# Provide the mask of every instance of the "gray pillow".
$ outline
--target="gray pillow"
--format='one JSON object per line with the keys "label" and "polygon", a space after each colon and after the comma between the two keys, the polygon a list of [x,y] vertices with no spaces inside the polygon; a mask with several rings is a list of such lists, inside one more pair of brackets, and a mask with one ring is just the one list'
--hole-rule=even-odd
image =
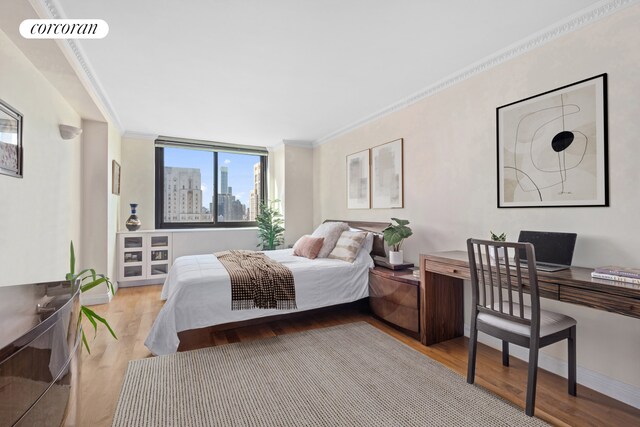
{"label": "gray pillow", "polygon": [[349,227],[346,223],[340,222],[328,222],[322,224],[313,232],[312,237],[323,237],[324,241],[323,245],[316,258],[326,258],[334,248],[343,231],[348,231]]}

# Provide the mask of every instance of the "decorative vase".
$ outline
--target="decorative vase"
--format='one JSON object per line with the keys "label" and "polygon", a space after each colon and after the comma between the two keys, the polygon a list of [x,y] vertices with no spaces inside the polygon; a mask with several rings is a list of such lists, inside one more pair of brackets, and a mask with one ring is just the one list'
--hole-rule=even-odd
{"label": "decorative vase", "polygon": [[404,251],[401,250],[397,251],[389,251],[389,263],[393,265],[402,264],[403,262],[403,252]]}
{"label": "decorative vase", "polygon": [[131,214],[130,216],[125,223],[128,230],[130,231],[134,231],[139,229],[141,225],[141,221],[139,220],[137,215],[136,213],[138,204],[134,203],[132,203],[131,205],[130,203],[131,210]]}

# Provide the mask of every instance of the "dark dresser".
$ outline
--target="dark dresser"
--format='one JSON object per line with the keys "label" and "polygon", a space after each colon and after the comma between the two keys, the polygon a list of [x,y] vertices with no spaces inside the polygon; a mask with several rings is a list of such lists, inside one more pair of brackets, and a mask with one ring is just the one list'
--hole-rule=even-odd
{"label": "dark dresser", "polygon": [[418,338],[420,331],[419,315],[420,311],[420,279],[413,276],[412,270],[392,270],[379,266],[369,270],[369,296],[370,308],[375,315],[385,321],[399,328],[408,335]]}
{"label": "dark dresser", "polygon": [[79,291],[76,286],[72,287],[68,282],[50,282],[15,286],[0,287],[0,426],[56,426],[76,424],[80,338],[77,320],[80,308]]}

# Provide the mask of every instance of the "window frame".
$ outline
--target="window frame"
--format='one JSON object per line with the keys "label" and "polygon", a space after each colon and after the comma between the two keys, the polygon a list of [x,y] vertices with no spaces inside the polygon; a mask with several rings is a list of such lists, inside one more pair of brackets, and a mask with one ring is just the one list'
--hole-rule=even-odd
{"label": "window frame", "polygon": [[[164,146],[158,146],[156,140],[155,153],[155,229],[196,229],[229,228],[257,227],[257,221],[234,221],[218,222],[218,182],[219,178],[218,157],[218,153],[226,150],[217,149],[213,146],[209,147],[204,146],[196,148],[202,151],[213,152],[214,161],[213,162],[214,171],[213,194],[216,202],[212,204],[214,209],[212,222],[168,222],[164,221],[164,193],[165,189],[164,174]],[[267,178],[268,154],[250,154],[260,156],[261,174],[261,198],[258,204],[265,203],[267,199]],[[237,149],[233,151],[238,154],[242,154],[242,149]],[[181,149],[195,148],[186,146]],[[177,144],[174,148],[180,148]]]}

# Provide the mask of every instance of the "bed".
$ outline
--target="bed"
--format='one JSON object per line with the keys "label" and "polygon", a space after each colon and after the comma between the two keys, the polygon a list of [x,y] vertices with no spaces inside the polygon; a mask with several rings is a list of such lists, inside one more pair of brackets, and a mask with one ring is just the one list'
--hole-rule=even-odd
{"label": "bed", "polygon": [[[155,355],[176,353],[180,342],[178,333],[189,330],[309,310],[352,302],[368,297],[368,271],[373,265],[371,254],[364,250],[359,251],[355,261],[351,263],[337,259],[317,258],[313,260],[293,255],[293,248],[265,252],[266,255],[288,267],[292,272],[295,282],[297,310],[254,309],[248,310],[231,310],[231,287],[229,275],[220,261],[212,254],[188,256],[177,258],[169,273],[162,290],[161,298],[166,301],[158,315],[145,342],[146,347]],[[387,223],[373,223],[347,222],[351,227],[370,232],[379,232]],[[372,253],[379,252],[383,241],[377,235],[373,247]]]}

